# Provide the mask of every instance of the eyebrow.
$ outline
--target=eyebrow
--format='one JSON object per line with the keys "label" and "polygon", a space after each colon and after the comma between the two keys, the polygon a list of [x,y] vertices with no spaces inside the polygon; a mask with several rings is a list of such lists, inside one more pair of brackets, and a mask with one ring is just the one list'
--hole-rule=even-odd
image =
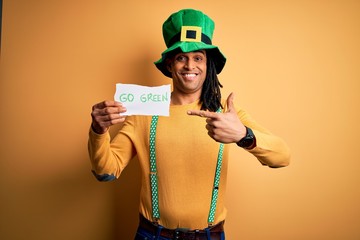
{"label": "eyebrow", "polygon": [[197,50],[192,52],[198,53],[201,53],[206,54],[206,51],[204,50]]}

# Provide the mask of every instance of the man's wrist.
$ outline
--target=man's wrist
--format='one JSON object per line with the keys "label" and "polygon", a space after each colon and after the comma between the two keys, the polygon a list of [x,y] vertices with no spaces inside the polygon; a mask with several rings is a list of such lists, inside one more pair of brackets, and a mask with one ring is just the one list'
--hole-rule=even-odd
{"label": "man's wrist", "polygon": [[95,124],[91,124],[91,128],[93,132],[100,135],[105,133],[107,132],[109,128],[104,129],[100,127],[100,128],[93,125]]}
{"label": "man's wrist", "polygon": [[256,141],[255,136],[251,128],[249,128],[245,126],[246,130],[246,135],[236,143],[238,146],[249,150],[250,149],[254,148],[256,144]]}

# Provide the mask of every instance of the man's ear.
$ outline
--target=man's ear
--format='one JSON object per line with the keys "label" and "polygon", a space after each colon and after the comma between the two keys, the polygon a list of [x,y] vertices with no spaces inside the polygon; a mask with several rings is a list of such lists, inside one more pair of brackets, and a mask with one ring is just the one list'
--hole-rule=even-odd
{"label": "man's ear", "polygon": [[167,70],[171,73],[172,72],[171,68],[171,64],[172,64],[170,59],[167,58],[165,61],[165,63]]}

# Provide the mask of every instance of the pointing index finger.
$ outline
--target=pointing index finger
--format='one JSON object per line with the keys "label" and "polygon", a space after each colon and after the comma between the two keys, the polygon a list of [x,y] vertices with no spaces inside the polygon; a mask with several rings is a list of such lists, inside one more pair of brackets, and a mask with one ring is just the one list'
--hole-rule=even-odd
{"label": "pointing index finger", "polygon": [[218,118],[218,114],[214,112],[205,111],[203,110],[188,110],[187,113],[189,115],[197,116],[205,118],[210,118],[214,119]]}

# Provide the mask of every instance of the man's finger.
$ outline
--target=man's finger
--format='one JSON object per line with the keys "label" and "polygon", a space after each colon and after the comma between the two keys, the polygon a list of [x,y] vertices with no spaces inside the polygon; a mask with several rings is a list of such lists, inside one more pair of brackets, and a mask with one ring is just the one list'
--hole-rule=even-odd
{"label": "man's finger", "polygon": [[104,101],[99,103],[98,103],[93,106],[93,110],[96,109],[102,109],[108,107],[118,107],[123,106],[122,103],[114,101]]}
{"label": "man's finger", "polygon": [[233,101],[234,99],[234,95],[236,95],[232,92],[231,92],[227,99],[227,101],[228,111],[226,112],[230,112],[235,111],[235,107]]}
{"label": "man's finger", "polygon": [[187,113],[188,115],[192,115],[201,117],[208,118],[216,119],[218,118],[218,114],[214,112],[205,111],[201,110],[188,110]]}

